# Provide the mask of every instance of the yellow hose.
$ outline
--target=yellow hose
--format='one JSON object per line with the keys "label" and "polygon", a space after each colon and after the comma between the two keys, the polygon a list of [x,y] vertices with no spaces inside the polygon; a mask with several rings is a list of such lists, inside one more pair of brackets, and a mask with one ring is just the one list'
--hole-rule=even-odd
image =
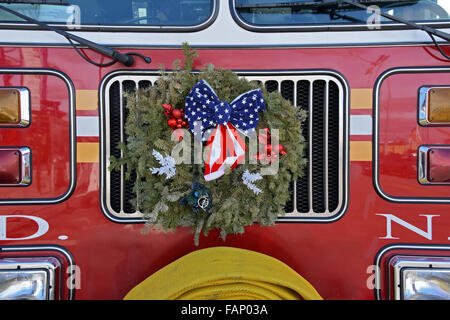
{"label": "yellow hose", "polygon": [[317,300],[322,300],[322,298],[310,283],[283,262],[267,255],[248,250],[229,247],[213,247],[192,252],[167,265],[143,281],[135,287],[125,296],[124,300],[294,300],[298,299]]}

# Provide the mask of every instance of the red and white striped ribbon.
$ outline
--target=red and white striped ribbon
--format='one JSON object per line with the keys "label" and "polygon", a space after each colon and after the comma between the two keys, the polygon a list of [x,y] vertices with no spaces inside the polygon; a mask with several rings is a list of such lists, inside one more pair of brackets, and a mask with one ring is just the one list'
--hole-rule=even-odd
{"label": "red and white striped ribbon", "polygon": [[229,123],[225,125],[218,125],[211,136],[208,140],[206,146],[210,148],[207,159],[205,161],[205,168],[204,177],[206,181],[214,180],[220,177],[224,174],[225,167],[228,166],[233,169],[244,160],[246,147],[245,143],[233,125]]}

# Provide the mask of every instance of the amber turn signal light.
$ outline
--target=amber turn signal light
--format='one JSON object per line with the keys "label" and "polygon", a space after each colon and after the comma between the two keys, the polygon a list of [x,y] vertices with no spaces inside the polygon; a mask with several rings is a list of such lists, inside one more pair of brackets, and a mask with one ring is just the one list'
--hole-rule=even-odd
{"label": "amber turn signal light", "polygon": [[422,87],[419,91],[419,123],[424,126],[443,125],[450,125],[450,87]]}
{"label": "amber turn signal light", "polygon": [[29,93],[28,89],[24,88],[0,88],[0,127],[24,127],[30,125],[30,112]]}
{"label": "amber turn signal light", "polygon": [[428,102],[428,118],[431,123],[450,123],[450,88],[433,88],[429,91]]}

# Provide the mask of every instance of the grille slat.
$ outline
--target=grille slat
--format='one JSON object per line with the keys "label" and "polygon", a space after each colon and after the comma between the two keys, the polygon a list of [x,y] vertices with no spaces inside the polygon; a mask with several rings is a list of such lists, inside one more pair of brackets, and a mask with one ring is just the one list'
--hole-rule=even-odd
{"label": "grille slat", "polygon": [[312,195],[312,204],[314,212],[325,212],[325,186],[324,182],[325,178],[324,147],[325,138],[324,125],[324,116],[323,107],[324,109],[325,82],[320,80],[313,83],[313,101],[311,118],[312,118],[311,124],[314,129],[312,131],[312,140],[310,141],[311,151],[311,165],[312,179],[311,183]]}
{"label": "grille slat", "polygon": [[[308,116],[303,125],[303,133],[308,143],[304,152],[309,162],[304,169],[304,176],[291,183],[288,191],[292,198],[287,204],[285,209],[288,217],[310,218],[331,216],[343,206],[344,179],[343,175],[344,157],[344,124],[343,113],[344,109],[343,88],[339,81],[332,76],[324,75],[317,76],[304,74],[283,76],[266,74],[262,76],[253,74],[245,76],[248,80],[263,84],[269,92],[278,91],[295,106],[308,112]],[[109,128],[106,136],[107,148],[106,160],[111,155],[117,157],[121,156],[120,150],[116,148],[119,141],[126,141],[126,135],[124,131],[125,120],[128,114],[125,107],[126,101],[123,96],[123,92],[132,92],[139,88],[148,88],[155,85],[158,75],[143,75],[137,76],[127,75],[114,78],[108,86],[105,107]],[[132,217],[141,216],[141,212],[136,212],[129,201],[137,196],[133,192],[133,187],[136,175],[132,173],[132,180],[124,180],[124,167],[121,172],[107,172],[107,207],[121,217]]]}
{"label": "grille slat", "polygon": [[[310,167],[308,162],[304,169],[304,176],[298,179],[296,183],[296,201],[297,211],[301,213],[308,213],[310,210],[310,202],[309,181],[309,177]],[[297,81],[297,97],[298,107],[308,112],[309,114],[310,98],[310,88],[311,86],[310,81],[305,80]],[[309,134],[309,122],[308,120],[303,123],[303,130],[304,134]],[[306,145],[305,151],[305,155],[309,155],[309,144]]]}
{"label": "grille slat", "polygon": [[328,177],[329,199],[328,203],[329,211],[333,212],[338,208],[339,202],[339,160],[338,156],[339,152],[339,87],[333,82],[329,82],[329,97],[328,101],[329,105],[329,124],[328,128],[329,132],[328,137]]}
{"label": "grille slat", "polygon": [[[109,124],[110,128],[109,135],[110,144],[109,142],[110,155],[120,159],[121,155],[121,151],[117,148],[118,144],[121,140],[121,94],[120,83],[117,81],[111,85],[109,92]],[[121,212],[121,191],[122,187],[121,176],[121,172],[117,171],[109,171],[110,179],[110,200],[112,209],[117,212]]]}
{"label": "grille slat", "polygon": [[[136,211],[134,207],[129,200],[136,198],[136,194],[133,191],[134,184],[136,180],[136,172],[132,171],[130,180],[124,177],[123,184],[123,193],[122,197],[123,197],[122,203],[123,203],[122,211],[126,213],[133,213]],[[126,80],[122,82],[123,92],[130,94],[136,93],[137,89],[137,82],[130,80]],[[122,124],[122,128],[125,128],[125,123],[129,113],[129,110],[125,107],[123,109],[123,116],[124,116]],[[127,135],[124,129],[123,136],[124,141],[127,141]],[[125,97],[123,99],[123,106],[127,105],[127,101]],[[127,167],[123,167],[123,172],[127,171]]]}

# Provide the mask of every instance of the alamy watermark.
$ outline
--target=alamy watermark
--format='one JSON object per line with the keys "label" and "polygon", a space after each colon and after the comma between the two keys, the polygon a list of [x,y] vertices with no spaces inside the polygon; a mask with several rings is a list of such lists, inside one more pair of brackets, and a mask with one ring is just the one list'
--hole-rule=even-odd
{"label": "alamy watermark", "polygon": [[66,22],[67,27],[71,30],[81,29],[81,10],[79,6],[77,5],[71,5],[67,7],[66,12],[68,15]]}
{"label": "alamy watermark", "polygon": [[369,275],[366,281],[366,287],[371,290],[375,290],[374,289],[378,290],[380,285],[377,278],[380,273],[380,267],[376,265],[369,265],[366,269],[366,273],[369,274]]}
{"label": "alamy watermark", "polygon": [[67,267],[66,272],[68,275],[66,281],[66,285],[69,290],[80,289],[81,289],[81,269],[79,266],[75,265],[71,265]]}
{"label": "alamy watermark", "polygon": [[[247,163],[253,165],[262,164],[260,175],[274,175],[278,173],[280,152],[279,141],[279,129],[271,129],[269,135],[265,129],[261,129],[257,131],[255,129],[252,134],[243,132],[236,130],[236,132],[245,144],[245,148],[248,152],[241,163]],[[209,143],[208,146],[204,146],[204,142],[211,138],[217,128],[209,129],[202,133],[202,129],[201,122],[194,123],[193,136],[188,129],[177,129],[172,132],[171,141],[179,141],[171,151],[171,157],[175,160],[175,164],[201,164],[208,161],[211,153],[211,149],[214,143]],[[226,154],[231,148],[235,147],[239,148],[238,142],[234,141],[235,145],[226,145],[230,140],[220,146]],[[217,163],[222,164],[219,159]],[[192,144],[192,137],[195,138]],[[224,136],[218,139],[225,139]]]}
{"label": "alamy watermark", "polygon": [[380,16],[381,11],[380,7],[379,7],[375,5],[372,5],[367,8],[366,13],[371,14],[369,17],[366,22],[367,28],[370,30],[377,30],[381,29],[381,14]]}

